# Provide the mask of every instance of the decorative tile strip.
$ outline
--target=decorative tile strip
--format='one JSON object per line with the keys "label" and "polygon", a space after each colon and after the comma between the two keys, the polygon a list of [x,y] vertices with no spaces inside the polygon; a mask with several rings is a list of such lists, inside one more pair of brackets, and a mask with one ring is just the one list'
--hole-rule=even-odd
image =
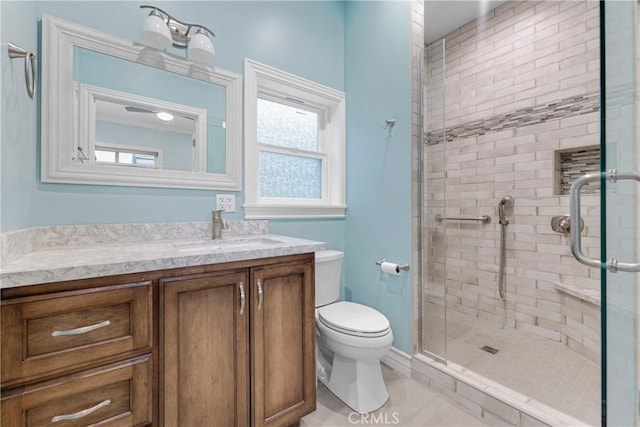
{"label": "decorative tile strip", "polygon": [[514,111],[480,120],[465,123],[449,128],[431,131],[426,134],[425,142],[429,145],[441,144],[445,139],[449,141],[503,131],[508,129],[533,125],[545,122],[599,111],[599,91],[587,94],[581,95],[566,98],[541,105],[519,109]]}

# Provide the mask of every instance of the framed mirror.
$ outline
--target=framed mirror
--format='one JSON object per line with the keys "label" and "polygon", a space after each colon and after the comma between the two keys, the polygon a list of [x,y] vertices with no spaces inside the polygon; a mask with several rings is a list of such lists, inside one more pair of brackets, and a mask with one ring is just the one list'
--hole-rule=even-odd
{"label": "framed mirror", "polygon": [[41,182],[203,189],[241,190],[242,118],[242,78],[239,74],[193,62],[183,57],[47,15],[42,16],[42,51]]}

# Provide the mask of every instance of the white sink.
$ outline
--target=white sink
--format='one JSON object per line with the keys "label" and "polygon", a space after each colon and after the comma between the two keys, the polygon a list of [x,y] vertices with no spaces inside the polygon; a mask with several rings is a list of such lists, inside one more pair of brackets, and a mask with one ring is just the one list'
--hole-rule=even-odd
{"label": "white sink", "polygon": [[236,249],[261,249],[276,245],[282,244],[283,242],[279,240],[271,238],[256,236],[248,236],[230,238],[201,240],[189,242],[177,242],[172,245],[182,252],[187,252],[191,251],[195,252],[200,251],[226,251]]}

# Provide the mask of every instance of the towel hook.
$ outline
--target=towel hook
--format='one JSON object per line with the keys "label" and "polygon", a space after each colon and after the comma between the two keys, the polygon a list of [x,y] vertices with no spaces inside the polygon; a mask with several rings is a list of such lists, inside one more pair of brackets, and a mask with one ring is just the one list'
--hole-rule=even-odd
{"label": "towel hook", "polygon": [[385,124],[383,125],[383,129],[387,130],[394,127],[395,123],[395,119],[387,119],[386,121],[385,119]]}
{"label": "towel hook", "polygon": [[36,66],[35,62],[36,58],[36,54],[32,51],[28,51],[8,41],[8,51],[9,57],[13,59],[18,58],[25,58],[25,76],[27,91],[30,98],[33,99],[36,91]]}

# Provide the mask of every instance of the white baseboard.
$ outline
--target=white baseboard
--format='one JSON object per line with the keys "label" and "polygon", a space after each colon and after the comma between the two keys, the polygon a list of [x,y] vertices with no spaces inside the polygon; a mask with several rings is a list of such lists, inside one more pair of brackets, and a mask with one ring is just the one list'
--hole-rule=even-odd
{"label": "white baseboard", "polygon": [[407,377],[411,377],[411,356],[399,350],[394,347],[392,347],[390,352],[385,356],[381,360],[381,362],[402,374]]}

